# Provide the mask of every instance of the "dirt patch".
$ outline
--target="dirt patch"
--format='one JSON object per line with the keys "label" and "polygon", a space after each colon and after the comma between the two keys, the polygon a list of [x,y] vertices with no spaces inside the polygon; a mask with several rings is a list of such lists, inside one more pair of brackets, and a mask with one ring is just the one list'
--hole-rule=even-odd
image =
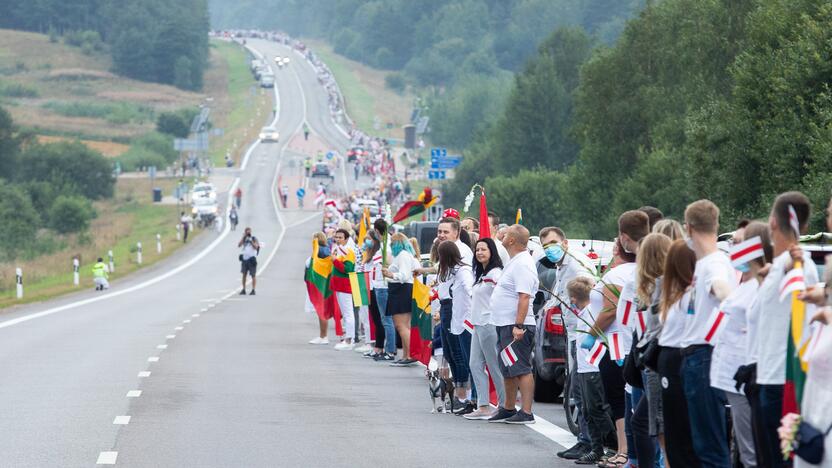
{"label": "dirt patch", "polygon": [[116,76],[109,72],[98,70],[93,70],[74,68],[70,68],[68,69],[59,69],[50,71],[46,76],[45,79],[50,80],[80,80],[103,79],[112,79]]}
{"label": "dirt patch", "polygon": [[68,141],[78,141],[90,148],[99,152],[107,157],[117,157],[123,154],[129,149],[129,145],[119,143],[111,142],[88,140],[78,140],[71,138],[55,136],[41,135],[37,135],[37,141],[44,144]]}

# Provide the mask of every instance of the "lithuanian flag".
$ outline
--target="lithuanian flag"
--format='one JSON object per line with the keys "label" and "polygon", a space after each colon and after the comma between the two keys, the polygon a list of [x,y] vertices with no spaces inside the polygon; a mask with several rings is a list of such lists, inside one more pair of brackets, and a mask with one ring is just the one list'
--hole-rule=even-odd
{"label": "lithuanian flag", "polygon": [[431,289],[418,279],[414,278],[412,300],[410,356],[427,365],[430,359],[431,352],[430,345],[432,339],[433,323],[431,313],[430,301]]}
{"label": "lithuanian flag", "polygon": [[516,224],[522,225],[523,224],[522,209],[518,208],[516,215],[515,225]]}
{"label": "lithuanian flag", "polygon": [[370,302],[370,285],[369,272],[350,272],[349,276],[351,291],[353,298],[354,307],[369,306]]}
{"label": "lithuanian flag", "polygon": [[430,188],[426,187],[416,200],[405,202],[397,212],[393,219],[393,223],[397,223],[401,221],[424,212],[428,208],[434,205],[438,201],[438,197],[434,196]]}
{"label": "lithuanian flag", "polygon": [[330,287],[331,274],[333,270],[333,262],[331,257],[321,258],[318,257],[319,246],[317,241],[313,240],[313,249],[310,264],[306,269],[304,277],[308,295],[320,319],[325,321],[330,319],[335,318],[336,332],[339,336],[343,334],[338,304]]}
{"label": "lithuanian flag", "polygon": [[[791,292],[791,322],[790,331],[787,342],[786,381],[784,389],[783,414],[790,412],[800,413],[801,402],[808,369],[808,365],[805,360],[806,351],[809,343],[809,339],[804,339],[805,317],[805,303],[796,298],[800,292],[796,290]],[[802,270],[802,262],[795,261],[792,271]]]}

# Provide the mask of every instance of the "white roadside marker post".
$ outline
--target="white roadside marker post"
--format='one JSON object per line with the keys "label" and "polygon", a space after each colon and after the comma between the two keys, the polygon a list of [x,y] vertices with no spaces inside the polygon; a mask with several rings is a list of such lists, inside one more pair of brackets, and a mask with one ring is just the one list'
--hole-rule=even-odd
{"label": "white roadside marker post", "polygon": [[180,228],[181,230],[180,224],[177,224],[176,227],[176,238],[177,242],[180,241],[181,241],[181,235]]}
{"label": "white roadside marker post", "polygon": [[109,272],[112,273],[115,271],[114,256],[113,251],[109,249],[108,253],[109,263]]}
{"label": "white roadside marker post", "polygon": [[23,275],[22,268],[16,268],[16,293],[17,299],[23,298]]}
{"label": "white roadside marker post", "polygon": [[74,258],[73,261],[73,282],[74,286],[79,286],[80,279],[79,276],[79,262],[78,258]]}
{"label": "white roadside marker post", "polygon": [[141,242],[137,242],[137,262],[140,266],[142,263],[142,246]]}
{"label": "white roadside marker post", "polygon": [[161,254],[162,252],[162,247],[161,238],[160,234],[157,233],[156,236],[156,240],[157,254]]}

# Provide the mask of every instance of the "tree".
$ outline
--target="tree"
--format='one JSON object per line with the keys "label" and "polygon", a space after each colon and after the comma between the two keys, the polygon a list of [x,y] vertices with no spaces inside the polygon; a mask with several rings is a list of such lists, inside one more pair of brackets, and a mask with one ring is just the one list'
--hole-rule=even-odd
{"label": "tree", "polygon": [[59,233],[63,234],[79,232],[86,230],[93,216],[93,211],[88,200],[84,197],[60,195],[55,200],[48,213],[48,217],[49,227]]}
{"label": "tree", "polygon": [[187,138],[190,132],[190,120],[187,115],[181,112],[161,112],[157,119],[156,128],[158,132],[173,136],[179,138]]}
{"label": "tree", "polygon": [[110,162],[99,153],[76,141],[40,145],[36,144],[26,147],[21,159],[27,162],[19,169],[17,179],[22,182],[33,181],[39,181],[48,182],[61,190],[57,193],[78,194],[94,200],[113,196],[115,182]]}
{"label": "tree", "polygon": [[4,220],[0,225],[0,259],[7,260],[14,259],[17,254],[25,250],[34,241],[40,220],[25,190],[10,184],[0,184],[0,219]]}

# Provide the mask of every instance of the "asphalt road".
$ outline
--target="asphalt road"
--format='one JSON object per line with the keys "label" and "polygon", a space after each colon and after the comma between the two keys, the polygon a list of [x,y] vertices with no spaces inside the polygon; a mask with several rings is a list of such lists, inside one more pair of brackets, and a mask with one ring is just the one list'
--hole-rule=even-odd
{"label": "asphalt road", "polygon": [[[552,453],[566,440],[562,411],[555,405],[537,405],[536,412],[556,425],[538,424],[531,428],[468,421],[450,415],[432,414],[423,372],[420,368],[394,368],[360,358],[359,354],[306,344],[317,332],[316,319],[303,313],[302,265],[308,254],[311,233],[319,227],[320,213],[277,209],[274,186],[283,168],[287,144],[305,119],[313,130],[343,154],[347,141],[330,120],[325,95],[309,65],[293,52],[291,66],[276,73],[281,142],[254,145],[238,182],[244,193],[239,226],[251,225],[262,244],[257,296],[239,296],[238,232],[210,233],[159,265],[119,281],[106,293],[87,291],[49,302],[17,308],[0,316],[0,375],[5,376],[0,391],[5,413],[0,428],[0,466],[29,467],[81,467],[99,463],[133,467],[416,466],[549,466],[558,464]],[[268,58],[289,53],[285,47],[263,41],[248,42]],[[340,172],[336,184],[349,183]]]}

